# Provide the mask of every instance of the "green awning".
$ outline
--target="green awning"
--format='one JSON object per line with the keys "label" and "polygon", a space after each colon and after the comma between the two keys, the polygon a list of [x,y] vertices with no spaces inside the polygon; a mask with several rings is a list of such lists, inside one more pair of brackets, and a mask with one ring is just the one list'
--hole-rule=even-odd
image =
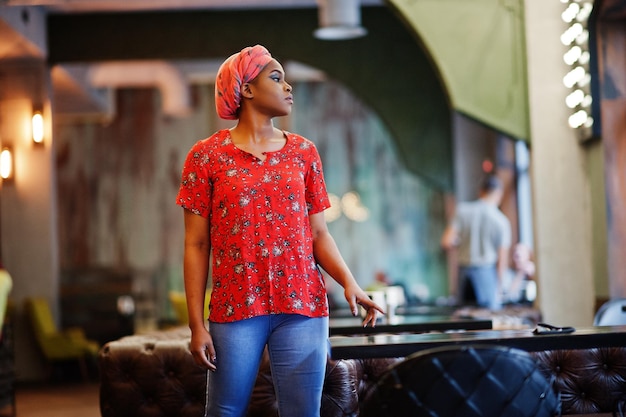
{"label": "green awning", "polygon": [[524,25],[524,9],[523,0],[389,0],[422,40],[439,70],[453,109],[518,139],[529,140],[529,132]]}

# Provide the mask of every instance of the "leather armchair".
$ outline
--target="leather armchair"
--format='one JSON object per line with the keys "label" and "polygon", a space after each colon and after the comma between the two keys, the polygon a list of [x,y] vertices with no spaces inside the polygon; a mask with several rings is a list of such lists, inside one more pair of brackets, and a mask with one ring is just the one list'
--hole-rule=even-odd
{"label": "leather armchair", "polygon": [[486,417],[490,416],[525,417],[551,417],[560,416],[560,397],[553,384],[540,370],[535,360],[526,351],[502,346],[456,345],[423,350],[409,356],[396,365],[388,369],[365,400],[362,412],[363,417]]}

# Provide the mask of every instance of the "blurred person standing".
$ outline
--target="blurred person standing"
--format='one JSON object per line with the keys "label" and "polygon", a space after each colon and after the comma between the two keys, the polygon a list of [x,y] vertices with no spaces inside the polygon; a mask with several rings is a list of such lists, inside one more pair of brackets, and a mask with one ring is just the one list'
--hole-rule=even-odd
{"label": "blurred person standing", "polygon": [[500,179],[493,175],[489,175],[481,182],[479,197],[476,201],[459,203],[454,216],[442,235],[441,246],[446,250],[456,249],[458,252],[460,301],[467,303],[469,300],[468,294],[473,290],[477,305],[498,311],[502,305],[501,295],[502,281],[508,267],[508,253],[511,243],[511,227],[509,221],[499,208],[503,193],[503,185]]}

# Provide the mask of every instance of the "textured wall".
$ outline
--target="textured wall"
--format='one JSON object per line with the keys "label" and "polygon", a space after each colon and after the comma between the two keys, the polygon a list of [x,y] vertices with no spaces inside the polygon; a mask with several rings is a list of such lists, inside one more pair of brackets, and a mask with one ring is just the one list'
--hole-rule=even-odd
{"label": "textured wall", "polygon": [[398,153],[385,127],[375,115],[345,90],[332,83],[327,85],[311,84],[296,87],[295,92],[299,107],[293,116],[293,130],[305,134],[317,144],[323,161],[329,192],[341,196],[350,191],[355,191],[361,196],[363,204],[371,214],[366,222],[353,222],[343,215],[329,226],[345,258],[362,285],[369,283],[377,269],[387,271],[392,280],[403,281],[416,292],[428,288],[432,296],[445,295],[447,291],[445,261],[439,247],[439,239],[443,228],[444,216],[443,193],[431,188],[416,176],[405,169],[399,161]]}

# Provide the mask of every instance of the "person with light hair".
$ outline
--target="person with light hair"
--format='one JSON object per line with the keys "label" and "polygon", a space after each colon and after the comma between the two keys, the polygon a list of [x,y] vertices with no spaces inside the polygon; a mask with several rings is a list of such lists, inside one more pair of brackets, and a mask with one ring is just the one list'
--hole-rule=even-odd
{"label": "person with light hair", "polygon": [[503,291],[504,301],[516,304],[532,304],[536,298],[537,286],[533,278],[536,270],[535,264],[532,258],[532,251],[530,247],[523,243],[518,243],[513,247],[512,254],[512,266],[508,272],[508,279]]}

